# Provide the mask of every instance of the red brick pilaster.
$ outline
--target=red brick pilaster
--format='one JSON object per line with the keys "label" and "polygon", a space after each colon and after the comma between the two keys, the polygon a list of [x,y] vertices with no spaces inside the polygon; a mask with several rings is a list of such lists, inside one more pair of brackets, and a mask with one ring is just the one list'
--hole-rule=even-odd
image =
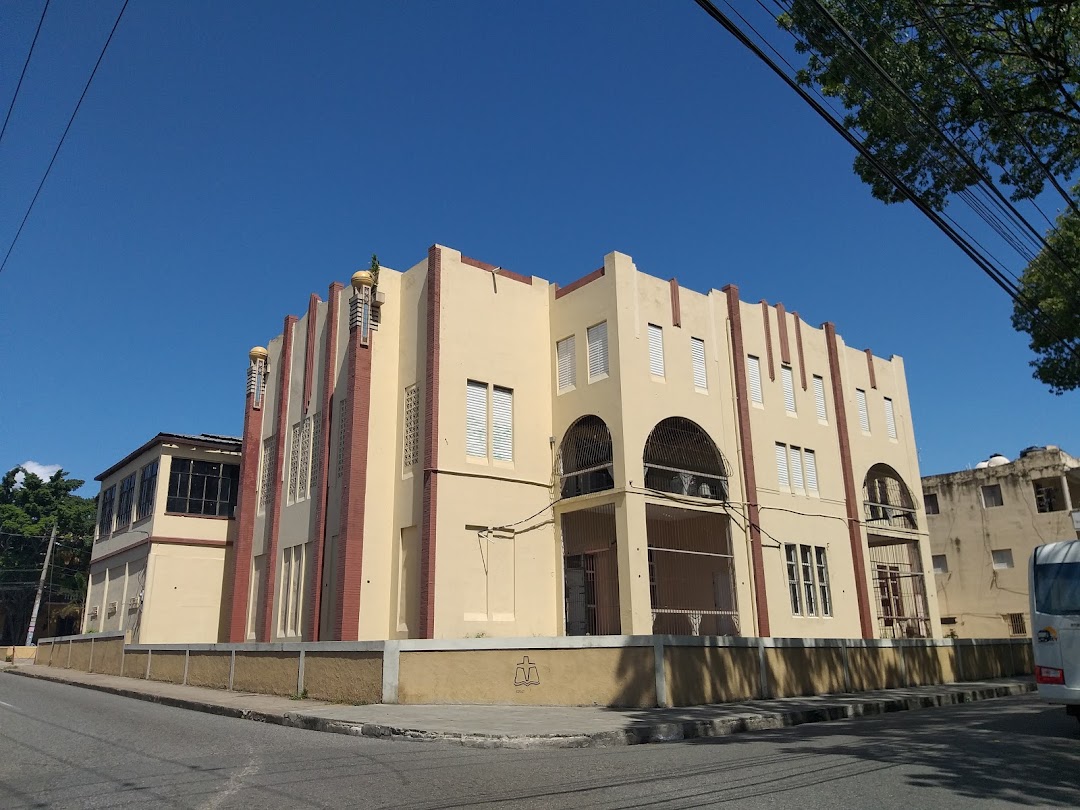
{"label": "red brick pilaster", "polygon": [[800,369],[801,384],[803,391],[807,390],[807,378],[804,354],[804,350],[801,332],[801,320],[798,313],[792,313],[794,320],[794,329],[797,353]]}
{"label": "red brick pilaster", "polygon": [[772,342],[770,308],[766,300],[762,299],[760,303],[762,310],[766,348],[767,363],[770,381],[775,381],[775,376],[773,350]]}
{"label": "red brick pilaster", "polygon": [[309,578],[310,598],[306,601],[311,607],[306,636],[313,641],[318,641],[320,637],[321,602],[326,530],[326,507],[330,478],[330,459],[332,428],[336,415],[331,412],[336,378],[338,327],[340,302],[343,285],[336,281],[329,287],[325,331],[325,347],[321,404],[322,421],[319,442],[319,478],[317,490],[313,495],[315,515],[315,523],[313,535],[313,568]]}
{"label": "red brick pilaster", "polygon": [[844,394],[836,332],[834,324],[827,322],[824,326],[826,338],[839,443],[850,545],[855,576],[855,586],[860,619],[860,626],[863,638],[875,638],[870,610],[866,570],[861,529],[859,495],[855,485]]}
{"label": "red brick pilaster", "polygon": [[426,361],[424,397],[424,463],[422,503],[420,600],[420,638],[434,638],[434,628],[437,495],[437,478],[439,439],[439,343],[441,323],[441,249],[436,245],[429,249],[427,271],[426,343]]}
{"label": "red brick pilaster", "polygon": [[262,445],[263,410],[256,406],[255,395],[250,390],[246,397],[246,406],[243,431],[238,500],[236,520],[236,535],[231,583],[231,598],[230,615],[227,637],[228,641],[238,643],[246,641],[248,610],[250,597],[254,525],[258,501],[257,487]]}
{"label": "red brick pilaster", "polygon": [[313,293],[310,296],[307,317],[304,375],[302,397],[301,411],[305,416],[310,412],[314,370],[315,366],[315,353],[317,310],[320,300],[317,294]]}
{"label": "red brick pilaster", "polygon": [[780,345],[781,360],[782,364],[791,365],[791,360],[790,347],[788,330],[786,309],[782,303],[778,303],[775,307],[778,321],[778,333]]}
{"label": "red brick pilaster", "polygon": [[286,452],[289,423],[288,417],[294,328],[299,319],[295,315],[288,315],[284,322],[282,347],[279,362],[280,370],[277,400],[274,480],[269,484],[272,488],[272,505],[266,517],[266,557],[262,622],[256,639],[265,642],[272,640],[277,554],[282,504],[282,490],[287,484],[288,472],[286,462]]}
{"label": "red brick pilaster", "polygon": [[875,367],[872,349],[866,349],[865,353],[867,360],[868,370],[871,388],[876,390],[877,386]]}
{"label": "red brick pilaster", "polygon": [[[747,390],[746,357],[741,320],[741,310],[737,286],[729,285],[722,290],[726,294],[732,341],[732,351],[734,363],[738,424],[742,448],[742,461],[745,495],[747,503],[747,521],[751,542],[751,562],[755,605],[757,617],[757,632],[760,637],[767,637],[771,634],[764,569],[760,522],[760,511],[758,501],[750,416],[749,394]],[[768,307],[763,300],[763,309],[768,327]]]}
{"label": "red brick pilaster", "polygon": [[334,639],[345,641],[358,640],[361,597],[369,433],[372,353],[376,333],[370,332],[368,346],[361,346],[359,327],[351,324],[346,360],[348,385],[345,436],[344,474],[335,584]]}
{"label": "red brick pilaster", "polygon": [[673,277],[669,281],[670,294],[671,298],[672,320],[673,327],[681,327],[681,305],[679,285],[677,279]]}

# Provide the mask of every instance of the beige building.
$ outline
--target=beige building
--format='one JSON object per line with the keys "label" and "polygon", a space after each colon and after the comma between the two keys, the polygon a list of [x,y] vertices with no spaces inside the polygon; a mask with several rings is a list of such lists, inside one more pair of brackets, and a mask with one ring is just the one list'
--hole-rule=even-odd
{"label": "beige building", "polygon": [[924,637],[940,635],[936,595],[925,583],[931,559],[922,504],[911,494],[919,479],[903,361],[847,347],[830,323],[814,328],[780,305],[741,302],[734,286],[702,294],[638,271],[630,257],[611,252],[601,267],[565,287],[517,274],[438,245],[406,272],[356,273],[349,288],[334,282],[325,301],[312,294],[305,314],[285,318],[283,333],[250,354],[230,640],[326,640],[636,634],[826,637]]}
{"label": "beige building", "polygon": [[1074,510],[1080,506],[1080,461],[1054,446],[1026,448],[1014,462],[996,453],[973,469],[922,478],[923,496],[928,519],[934,571],[944,633],[964,638],[996,638],[1030,634],[1028,562],[1036,545],[1077,537]]}
{"label": "beige building", "polygon": [[198,436],[161,433],[95,478],[101,483],[89,582],[82,632],[129,631],[135,643],[214,642],[224,639],[230,604],[222,595],[227,566],[231,567],[240,464],[241,441],[237,438],[203,434]]}

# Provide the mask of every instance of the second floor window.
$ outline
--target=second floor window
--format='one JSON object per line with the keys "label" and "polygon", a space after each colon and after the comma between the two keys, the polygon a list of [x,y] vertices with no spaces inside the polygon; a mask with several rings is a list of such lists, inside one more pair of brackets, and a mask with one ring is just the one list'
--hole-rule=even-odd
{"label": "second floor window", "polygon": [[173,458],[171,465],[167,505],[167,511],[171,513],[208,516],[232,516],[236,504],[239,474],[239,465],[189,459]]}
{"label": "second floor window", "polygon": [[115,500],[116,492],[116,486],[114,485],[102,493],[100,501],[98,527],[99,537],[103,538],[112,533]]}
{"label": "second floor window", "polygon": [[116,512],[116,526],[123,527],[130,525],[134,498],[136,478],[136,474],[134,472],[122,480],[120,486]]}
{"label": "second floor window", "polygon": [[483,459],[488,457],[500,461],[513,461],[513,390],[472,380],[468,380],[466,394],[466,452],[468,456]]}
{"label": "second floor window", "polygon": [[159,461],[156,459],[143,467],[141,472],[136,513],[136,519],[141,520],[149,516],[152,512],[155,499]]}

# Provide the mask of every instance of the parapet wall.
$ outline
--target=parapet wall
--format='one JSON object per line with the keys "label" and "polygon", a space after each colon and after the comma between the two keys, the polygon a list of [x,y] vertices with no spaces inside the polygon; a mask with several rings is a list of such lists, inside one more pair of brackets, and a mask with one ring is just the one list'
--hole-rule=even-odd
{"label": "parapet wall", "polygon": [[1031,643],[1025,639],[865,640],[647,636],[621,636],[348,642],[158,645],[126,645],[123,633],[104,633],[40,640],[36,664],[198,686],[311,698],[344,704],[387,703],[420,704],[588,705],[633,707],[680,706],[980,680],[1032,673]]}

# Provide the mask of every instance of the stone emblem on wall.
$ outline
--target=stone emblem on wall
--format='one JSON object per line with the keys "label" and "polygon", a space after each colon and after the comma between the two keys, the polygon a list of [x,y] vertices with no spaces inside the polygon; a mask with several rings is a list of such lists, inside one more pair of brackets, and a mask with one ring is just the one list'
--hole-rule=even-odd
{"label": "stone emblem on wall", "polygon": [[524,656],[521,662],[516,665],[514,680],[514,687],[524,687],[538,685],[540,684],[537,666],[531,662],[528,656]]}

